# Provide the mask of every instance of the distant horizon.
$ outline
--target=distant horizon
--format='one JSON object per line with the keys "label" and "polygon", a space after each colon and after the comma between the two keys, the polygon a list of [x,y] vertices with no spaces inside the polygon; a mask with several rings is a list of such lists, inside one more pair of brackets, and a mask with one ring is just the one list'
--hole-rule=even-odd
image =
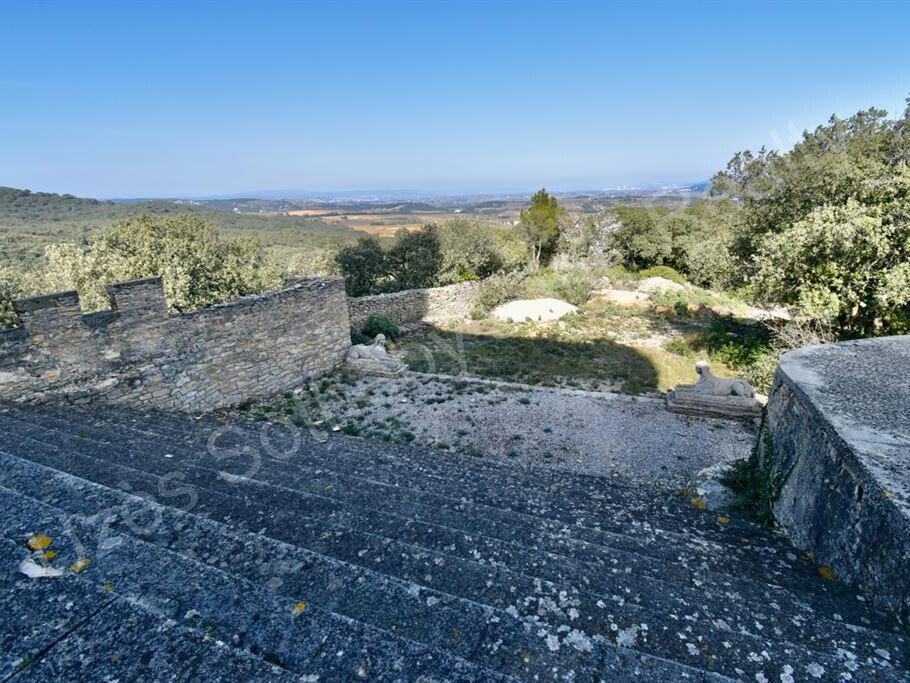
{"label": "distant horizon", "polygon": [[443,195],[522,193],[542,186],[557,192],[622,186],[681,185],[707,180],[742,149],[789,149],[802,131],[873,106],[900,117],[910,85],[905,29],[910,23],[910,3],[779,2],[601,3],[485,2],[257,3],[240,1],[212,8],[207,2],[54,2],[6,4],[0,30],[0,98],[0,182],[14,187],[97,198],[232,197],[250,193],[249,188],[305,188],[301,192],[404,192]]}
{"label": "distant horizon", "polygon": [[[310,190],[298,189],[264,190],[204,195],[178,194],[165,196],[124,196],[78,195],[69,192],[21,187],[0,182],[0,187],[10,187],[36,193],[78,196],[82,198],[119,202],[142,201],[204,201],[252,199],[302,201],[317,201],[323,198],[341,199],[347,197],[353,199],[373,196],[384,200],[418,198],[507,197],[531,195],[543,186],[503,190],[491,189],[473,191],[461,190],[419,190],[403,188],[397,189],[361,189]],[[681,184],[653,183],[635,186],[629,185],[601,188],[545,188],[552,194],[560,196],[633,192],[657,193],[661,191],[678,192],[688,188],[708,184],[708,179]]]}

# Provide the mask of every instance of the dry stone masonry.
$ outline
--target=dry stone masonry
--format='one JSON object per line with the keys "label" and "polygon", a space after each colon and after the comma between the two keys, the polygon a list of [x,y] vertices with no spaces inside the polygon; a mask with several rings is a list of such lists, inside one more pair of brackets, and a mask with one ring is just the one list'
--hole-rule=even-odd
{"label": "dry stone masonry", "polygon": [[473,299],[479,286],[479,282],[467,282],[435,288],[404,290],[400,292],[353,298],[348,298],[348,308],[351,324],[358,328],[372,315],[385,315],[398,325],[427,320],[467,317]]}
{"label": "dry stone masonry", "polygon": [[342,279],[305,279],[281,290],[245,297],[189,314],[169,315],[160,278],[150,278],[108,285],[111,309],[83,315],[76,292],[65,292],[24,299],[15,303],[23,327],[0,332],[0,399],[34,403],[53,401],[84,402],[97,397],[107,402],[149,406],[186,411],[202,411],[280,392],[338,367],[350,345],[349,323]]}

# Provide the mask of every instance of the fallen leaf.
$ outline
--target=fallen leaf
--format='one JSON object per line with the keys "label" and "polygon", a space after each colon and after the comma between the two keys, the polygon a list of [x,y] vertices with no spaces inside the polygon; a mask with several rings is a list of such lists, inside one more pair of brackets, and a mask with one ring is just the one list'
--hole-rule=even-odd
{"label": "fallen leaf", "polygon": [[835,575],[833,569],[827,566],[822,566],[818,568],[818,572],[822,577],[824,579],[828,581],[835,581]]}
{"label": "fallen leaf", "polygon": [[703,499],[699,497],[694,497],[689,500],[695,507],[701,510],[707,509],[707,506]]}
{"label": "fallen leaf", "polygon": [[47,551],[42,554],[44,558],[49,560],[54,558],[56,556],[56,552],[52,550]]}
{"label": "fallen leaf", "polygon": [[719,523],[726,524],[730,521],[728,517],[723,516],[719,516],[718,515],[717,520]]}
{"label": "fallen leaf", "polygon": [[112,583],[107,583],[103,584],[103,586],[104,589],[109,591],[113,590],[114,587]]}
{"label": "fallen leaf", "polygon": [[301,601],[297,603],[293,606],[292,611],[294,618],[298,617],[306,611],[307,607],[306,603]]}
{"label": "fallen leaf", "polygon": [[80,558],[69,567],[69,570],[74,573],[79,573],[89,566],[90,562],[89,558]]}
{"label": "fallen leaf", "polygon": [[43,550],[50,546],[52,542],[51,538],[42,534],[38,534],[29,538],[27,542],[28,547],[34,550]]}

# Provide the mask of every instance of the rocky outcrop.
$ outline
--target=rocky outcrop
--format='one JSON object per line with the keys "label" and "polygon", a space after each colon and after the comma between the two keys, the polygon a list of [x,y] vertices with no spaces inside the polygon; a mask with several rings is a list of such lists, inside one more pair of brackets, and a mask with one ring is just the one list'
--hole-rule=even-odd
{"label": "rocky outcrop", "polygon": [[809,347],[785,354],[780,360],[768,406],[768,431],[770,442],[761,454],[777,498],[773,508],[775,517],[796,545],[830,567],[835,576],[861,588],[874,603],[898,613],[906,625],[910,619],[910,371],[910,336],[861,340]]}

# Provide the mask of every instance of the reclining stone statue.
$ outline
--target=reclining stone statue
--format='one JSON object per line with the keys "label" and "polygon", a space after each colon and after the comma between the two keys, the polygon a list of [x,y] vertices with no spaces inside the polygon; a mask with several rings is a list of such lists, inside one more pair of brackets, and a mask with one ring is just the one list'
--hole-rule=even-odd
{"label": "reclining stone statue", "polygon": [[387,376],[397,376],[405,372],[405,366],[399,359],[389,353],[386,347],[386,337],[380,332],[371,344],[360,344],[352,346],[347,352],[346,361],[347,367],[354,371],[366,374],[373,374]]}
{"label": "reclining stone statue", "polygon": [[714,376],[710,370],[710,365],[704,361],[698,361],[696,365],[696,372],[700,377],[690,392],[714,396],[736,396],[746,398],[754,398],[754,390],[748,382],[741,378],[723,378]]}
{"label": "reclining stone statue", "polygon": [[756,399],[752,386],[743,378],[723,378],[712,375],[708,362],[699,361],[695,368],[699,378],[695,385],[679,384],[667,394],[667,407],[672,412],[700,415],[739,418],[759,418],[763,409]]}

